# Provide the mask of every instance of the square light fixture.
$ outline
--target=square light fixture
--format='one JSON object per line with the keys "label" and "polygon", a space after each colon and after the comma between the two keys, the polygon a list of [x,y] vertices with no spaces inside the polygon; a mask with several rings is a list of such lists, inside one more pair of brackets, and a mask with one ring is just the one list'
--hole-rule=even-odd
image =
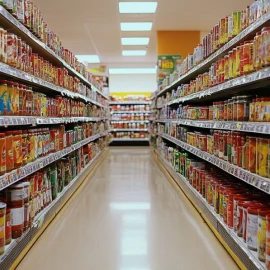
{"label": "square light fixture", "polygon": [[123,14],[138,13],[142,13],[146,14],[155,13],[157,8],[157,2],[119,2],[119,12]]}
{"label": "square light fixture", "polygon": [[137,38],[121,38],[121,41],[122,45],[148,45],[150,39],[146,37],[139,37]]}
{"label": "square light fixture", "polygon": [[146,50],[123,50],[122,53],[123,56],[145,56],[146,54]]}
{"label": "square light fixture", "polygon": [[141,74],[156,74],[157,71],[156,68],[112,68],[110,69],[109,70],[109,74]]}
{"label": "square light fixture", "polygon": [[94,63],[100,63],[100,59],[99,59],[98,55],[76,55],[77,59],[81,62]]}
{"label": "square light fixture", "polygon": [[151,22],[122,22],[121,24],[120,22],[121,30],[122,31],[151,31],[153,23]]}

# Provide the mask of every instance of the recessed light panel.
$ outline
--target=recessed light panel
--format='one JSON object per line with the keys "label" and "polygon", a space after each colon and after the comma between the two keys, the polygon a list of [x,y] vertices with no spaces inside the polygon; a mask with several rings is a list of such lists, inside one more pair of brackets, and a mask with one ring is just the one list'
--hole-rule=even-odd
{"label": "recessed light panel", "polygon": [[123,50],[122,53],[123,56],[145,56],[146,54],[146,50]]}
{"label": "recessed light panel", "polygon": [[151,13],[155,13],[157,8],[157,2],[119,2],[119,12],[122,13],[126,14],[135,13],[143,13],[147,14]]}
{"label": "recessed light panel", "polygon": [[109,69],[109,73],[112,74],[156,74],[156,68],[111,68],[113,69]]}
{"label": "recessed light panel", "polygon": [[146,37],[141,37],[143,38],[121,38],[121,41],[122,45],[148,45],[149,43],[149,41],[150,39]]}
{"label": "recessed light panel", "polygon": [[121,26],[121,31],[151,31],[152,27],[152,22],[123,22],[119,25]]}
{"label": "recessed light panel", "polygon": [[81,62],[96,63],[100,63],[100,59],[99,59],[98,55],[76,55],[77,59]]}

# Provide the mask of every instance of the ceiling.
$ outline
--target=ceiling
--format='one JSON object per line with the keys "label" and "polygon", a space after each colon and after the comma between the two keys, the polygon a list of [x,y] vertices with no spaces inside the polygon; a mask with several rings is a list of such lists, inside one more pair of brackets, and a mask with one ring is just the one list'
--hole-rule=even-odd
{"label": "ceiling", "polygon": [[[58,34],[66,47],[76,54],[98,54],[102,63],[127,64],[127,63],[148,64],[154,64],[156,61],[156,31],[161,30],[193,30],[208,31],[221,18],[235,10],[241,10],[255,1],[253,0],[206,0],[202,1],[170,0],[158,0],[158,5],[156,14],[152,15],[137,14],[123,15],[118,13],[118,0],[76,0],[75,2],[70,0],[34,0],[35,4],[41,9],[43,16],[51,29]],[[121,46],[121,37],[150,37],[150,43],[147,47],[147,56],[126,57],[122,56],[122,49],[133,49],[133,46]],[[154,22],[152,32],[120,32],[120,22],[131,22],[139,21],[144,22],[151,21]],[[135,49],[145,49],[145,46],[136,46]],[[130,0],[134,2],[138,0]]]}

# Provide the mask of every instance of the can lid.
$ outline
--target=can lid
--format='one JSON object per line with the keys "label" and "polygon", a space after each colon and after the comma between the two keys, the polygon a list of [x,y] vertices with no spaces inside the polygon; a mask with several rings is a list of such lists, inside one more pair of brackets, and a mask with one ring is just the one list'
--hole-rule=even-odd
{"label": "can lid", "polygon": [[19,188],[24,188],[24,183],[16,183],[18,184],[14,184],[9,187],[8,188],[8,189]]}
{"label": "can lid", "polygon": [[13,131],[9,131],[5,132],[6,136],[8,136],[13,135]]}
{"label": "can lid", "polygon": [[2,202],[0,202],[0,209],[2,209],[6,208],[6,204]]}
{"label": "can lid", "polygon": [[266,208],[262,208],[258,210],[260,211],[258,212],[260,216],[268,216],[266,215],[270,214],[270,207],[269,206],[267,207],[266,205]]}
{"label": "can lid", "polygon": [[17,131],[13,131],[13,135],[21,135],[22,134],[22,130],[15,130]]}
{"label": "can lid", "polygon": [[247,209],[248,213],[253,214],[258,214],[259,210],[259,206],[255,207],[257,206],[253,207],[248,207]]}

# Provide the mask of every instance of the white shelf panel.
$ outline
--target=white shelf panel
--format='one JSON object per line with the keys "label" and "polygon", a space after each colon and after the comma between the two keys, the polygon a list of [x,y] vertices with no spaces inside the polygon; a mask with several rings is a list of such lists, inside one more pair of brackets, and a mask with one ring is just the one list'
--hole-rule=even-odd
{"label": "white shelf panel", "polygon": [[232,164],[226,161],[222,160],[217,157],[206,152],[201,151],[201,150],[186,143],[176,139],[166,134],[158,133],[159,136],[169,141],[170,141],[179,146],[185,150],[206,161],[218,167],[222,170],[245,182],[250,185],[254,186],[256,188],[268,194],[270,194],[270,179],[268,178],[262,177],[256,174],[250,172]]}
{"label": "white shelf panel", "polygon": [[159,119],[155,121],[157,122],[164,123],[173,123],[179,125],[183,125],[200,128],[213,129],[228,130],[246,132],[250,132],[264,134],[270,134],[270,123],[268,122],[252,122],[244,121],[246,122],[222,121],[215,121],[207,120],[203,121],[195,120],[179,120],[163,119]]}
{"label": "white shelf panel", "polygon": [[0,117],[0,127],[16,126],[29,125],[35,126],[37,125],[58,124],[78,123],[79,122],[97,122],[101,121],[108,120],[108,118],[102,118],[82,117],[69,117],[57,118],[43,117],[25,116],[2,116],[4,117]]}
{"label": "white shelf panel", "polygon": [[51,62],[56,65],[61,65],[67,69],[69,73],[77,77],[85,84],[90,87],[104,97],[109,100],[109,97],[105,95],[98,89],[92,84],[82,75],[69,65],[42,42],[36,37],[22,24],[16,19],[2,6],[0,6],[0,11],[1,25],[7,29],[12,29],[12,31],[23,39],[28,41],[27,42],[30,46],[43,57]]}
{"label": "white shelf panel", "polygon": [[267,13],[259,19],[254,23],[248,27],[218,50],[206,59],[201,63],[193,68],[170,85],[165,88],[161,91],[157,93],[157,96],[160,96],[166,92],[177,87],[179,85],[189,79],[193,77],[197,74],[202,73],[204,68],[209,66],[213,63],[219,58],[226,54],[231,48],[235,47],[242,42],[246,40],[249,36],[251,34],[255,32],[258,32],[261,28],[263,26],[267,23],[269,23],[270,17],[270,13]]}
{"label": "white shelf panel", "polygon": [[0,177],[0,191],[4,189],[18,181],[39,170],[58,160],[72,152],[89,143],[107,135],[109,133],[108,131],[104,132],[105,133],[95,135],[77,143],[69,147],[55,153],[52,153],[45,157],[40,158],[35,161],[28,164],[12,171]]}

